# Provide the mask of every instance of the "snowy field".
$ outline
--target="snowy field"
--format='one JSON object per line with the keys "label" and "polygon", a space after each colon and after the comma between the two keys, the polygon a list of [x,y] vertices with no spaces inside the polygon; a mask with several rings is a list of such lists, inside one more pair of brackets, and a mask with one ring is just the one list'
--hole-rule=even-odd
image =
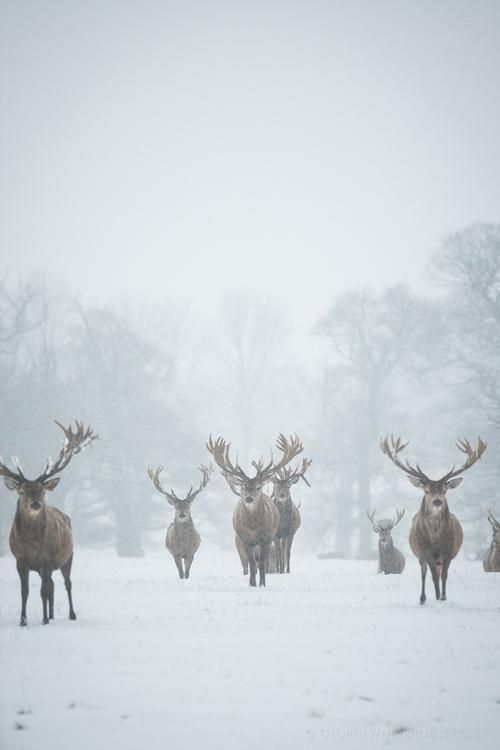
{"label": "snowy field", "polygon": [[458,559],[451,566],[448,601],[418,605],[419,575],[416,562],[410,560],[402,577],[376,575],[376,562],[324,560],[296,555],[291,576],[269,576],[267,589],[249,589],[235,554],[219,551],[204,542],[195,560],[190,581],[179,581],[171,557],[158,548],[142,559],[118,559],[113,551],[76,550],[73,580],[77,622],[68,621],[66,597],[60,573],[56,574],[56,620],[42,627],[38,576],[32,573],[27,628],[19,628],[20,590],[13,557],[0,558],[1,601],[0,744],[3,750],[171,749],[238,750],[261,747],[294,750],[313,748],[470,748],[486,750],[500,747],[500,574],[483,574],[480,564]]}

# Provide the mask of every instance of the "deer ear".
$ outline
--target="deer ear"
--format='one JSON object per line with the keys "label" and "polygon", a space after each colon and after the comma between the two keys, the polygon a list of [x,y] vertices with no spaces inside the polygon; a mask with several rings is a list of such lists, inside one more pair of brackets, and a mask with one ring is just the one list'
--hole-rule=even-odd
{"label": "deer ear", "polygon": [[59,483],[60,479],[60,477],[56,477],[48,480],[43,483],[43,485],[44,489],[50,491],[54,490]]}
{"label": "deer ear", "polygon": [[7,488],[12,491],[16,491],[17,490],[19,486],[19,482],[18,481],[8,477],[4,477],[4,483]]}
{"label": "deer ear", "polygon": [[416,477],[410,476],[408,476],[409,481],[416,487],[423,489],[425,485],[424,484],[421,480]]}
{"label": "deer ear", "polygon": [[448,481],[446,485],[448,489],[451,489],[456,487],[462,482],[463,478],[464,477],[458,477],[449,481]]}

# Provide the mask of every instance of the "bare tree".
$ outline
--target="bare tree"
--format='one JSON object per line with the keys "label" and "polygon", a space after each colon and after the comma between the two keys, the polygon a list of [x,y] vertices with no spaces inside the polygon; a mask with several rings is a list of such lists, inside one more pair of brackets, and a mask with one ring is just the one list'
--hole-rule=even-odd
{"label": "bare tree", "polygon": [[373,450],[382,420],[388,420],[392,400],[387,397],[396,375],[413,367],[423,347],[431,345],[427,336],[433,308],[425,302],[416,298],[406,287],[399,285],[384,290],[379,296],[367,289],[340,295],[327,313],[318,322],[314,331],[327,339],[330,345],[334,364],[344,381],[349,381],[349,410],[346,430],[341,433],[355,459],[352,481],[355,482],[358,511],[359,547],[361,556],[369,556],[371,546],[370,529],[363,520],[366,511],[370,510],[374,459]]}
{"label": "bare tree", "polygon": [[287,354],[286,345],[290,330],[286,311],[275,300],[250,294],[241,293],[227,295],[223,301],[221,319],[214,342],[216,356],[223,369],[223,375],[217,386],[235,417],[240,434],[241,454],[247,461],[255,435],[255,425],[267,419],[269,399],[283,391],[283,375]]}

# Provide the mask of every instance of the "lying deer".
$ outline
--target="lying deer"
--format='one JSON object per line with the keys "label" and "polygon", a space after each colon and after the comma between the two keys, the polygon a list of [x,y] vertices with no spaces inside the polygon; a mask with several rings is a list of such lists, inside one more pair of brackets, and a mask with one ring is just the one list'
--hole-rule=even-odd
{"label": "lying deer", "polygon": [[391,533],[393,528],[403,518],[405,511],[397,511],[397,515],[396,519],[380,519],[376,524],[374,520],[375,510],[370,514],[367,510],[367,515],[372,528],[379,536],[378,548],[379,554],[379,559],[378,572],[386,574],[401,574],[405,566],[405,558],[402,552],[394,546],[394,544]]}
{"label": "lying deer", "polygon": [[294,536],[301,524],[301,517],[298,507],[292,501],[290,491],[292,486],[302,479],[309,487],[310,485],[304,474],[312,463],[312,459],[303,459],[302,468],[298,469],[283,468],[276,472],[272,479],[273,485],[273,492],[272,499],[279,511],[280,519],[276,535],[278,573],[290,573],[290,555]]}
{"label": "lying deer", "polygon": [[202,478],[199,488],[195,490],[191,487],[185,498],[179,498],[172,489],[168,492],[159,480],[163,467],[159,466],[156,470],[148,469],[148,474],[158,492],[165,496],[167,500],[175,509],[175,517],[173,523],[168,526],[165,542],[166,546],[173,557],[181,579],[188,579],[194,556],[201,543],[200,536],[194,525],[191,515],[190,509],[194,500],[207,484],[213,467],[200,466],[199,469],[202,473]]}
{"label": "lying deer", "polygon": [[55,422],[64,431],[64,441],[57,460],[48,459],[43,473],[33,480],[26,479],[17,460],[14,460],[16,471],[9,470],[0,457],[0,473],[8,489],[16,492],[18,496],[17,508],[10,534],[10,548],[17,561],[17,568],[20,578],[22,603],[20,625],[27,626],[26,608],[29,591],[29,571],[37,571],[41,578],[41,594],[43,609],[43,624],[48,624],[50,619],[54,619],[54,585],[51,572],[61,568],[69,601],[69,619],[76,620],[72,597],[72,586],[70,576],[73,557],[73,544],[70,518],[57,508],[47,505],[45,501],[45,492],[54,490],[61,478],[54,476],[60,473],[70,462],[74,455],[80,452],[98,437],[90,428],[84,429],[83,424],[77,421],[75,433],[71,427],[66,428]]}
{"label": "lying deer", "polygon": [[284,436],[280,435],[277,442],[277,447],[283,454],[282,460],[275,465],[272,455],[269,463],[264,465],[263,460],[251,462],[256,472],[254,477],[248,477],[238,464],[233,464],[229,456],[230,445],[220,436],[214,443],[210,435],[207,447],[233,492],[240,498],[233,514],[233,527],[243,545],[249,562],[250,573],[249,586],[256,586],[256,574],[257,570],[256,547],[260,548],[258,562],[260,586],[265,586],[265,579],[270,547],[279,524],[279,513],[273,502],[264,492],[265,485],[270,482],[274,474],[291,461],[304,448],[296,436],[292,437],[289,443]]}
{"label": "lying deer", "polygon": [[483,561],[483,567],[485,572],[500,572],[500,523],[493,515],[490,510],[488,513],[488,520],[492,528],[492,541]]}
{"label": "lying deer", "polygon": [[457,448],[467,455],[467,459],[459,469],[453,468],[439,480],[431,480],[425,475],[417,464],[414,468],[407,462],[402,464],[398,456],[409,443],[402,443],[400,436],[395,441],[391,436],[391,445],[387,438],[381,441],[381,450],[395,465],[406,473],[411,483],[425,492],[420,509],[413,519],[409,539],[410,547],[420,563],[422,584],[420,601],[422,605],[426,602],[425,587],[425,580],[428,565],[431,572],[435,589],[436,599],[446,600],[446,585],[449,566],[451,561],[459,552],[463,539],[462,527],[457,519],[449,510],[446,495],[447,491],[456,487],[461,483],[462,477],[458,476],[473,466],[484,455],[487,445],[480,437],[475,450],[466,439],[457,442]]}

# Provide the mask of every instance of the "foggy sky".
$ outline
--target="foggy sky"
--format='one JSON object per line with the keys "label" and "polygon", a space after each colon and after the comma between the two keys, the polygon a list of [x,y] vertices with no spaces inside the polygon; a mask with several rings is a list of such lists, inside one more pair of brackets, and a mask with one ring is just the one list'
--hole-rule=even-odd
{"label": "foggy sky", "polygon": [[1,66],[1,181],[0,234],[3,269],[14,275],[45,268],[49,277],[68,278],[73,287],[88,298],[126,293],[158,299],[183,296],[210,304],[222,290],[237,287],[275,293],[306,317],[318,315],[336,291],[358,284],[421,283],[425,258],[445,234],[478,219],[500,221],[499,69],[500,65],[500,4],[494,0],[307,2],[102,2],[11,2],[1,2],[0,44]]}

